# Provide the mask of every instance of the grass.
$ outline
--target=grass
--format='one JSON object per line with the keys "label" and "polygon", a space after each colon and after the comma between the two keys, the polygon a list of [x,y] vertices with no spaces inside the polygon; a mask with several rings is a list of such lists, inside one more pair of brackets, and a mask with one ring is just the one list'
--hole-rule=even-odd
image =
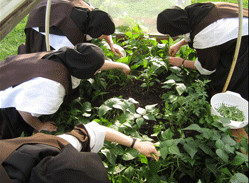
{"label": "grass", "polygon": [[0,61],[5,60],[7,56],[12,55],[16,55],[17,53],[18,46],[23,43],[25,43],[25,39],[26,39],[25,35],[24,30],[28,17],[27,15],[9,34],[0,42],[0,48],[1,52],[0,57]]}

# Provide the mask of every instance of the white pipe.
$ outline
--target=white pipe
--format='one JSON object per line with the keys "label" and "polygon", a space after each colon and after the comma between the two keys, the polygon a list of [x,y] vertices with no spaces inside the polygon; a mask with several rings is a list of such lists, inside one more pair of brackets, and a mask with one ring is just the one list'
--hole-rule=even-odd
{"label": "white pipe", "polygon": [[45,31],[46,47],[47,51],[50,51],[49,35],[50,20],[51,4],[51,0],[47,0],[46,12],[45,23]]}
{"label": "white pipe", "polygon": [[237,41],[235,52],[233,60],[229,74],[227,80],[225,84],[222,92],[226,92],[227,89],[233,74],[235,66],[236,66],[236,64],[239,53],[241,42],[242,37],[243,21],[243,4],[242,0],[238,0],[239,8],[239,29]]}

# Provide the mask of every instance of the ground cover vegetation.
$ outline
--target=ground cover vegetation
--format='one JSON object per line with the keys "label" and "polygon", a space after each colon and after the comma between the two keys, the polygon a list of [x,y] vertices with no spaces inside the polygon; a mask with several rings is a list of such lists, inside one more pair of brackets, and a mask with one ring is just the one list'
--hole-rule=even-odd
{"label": "ground cover vegetation", "polygon": [[[127,76],[118,70],[104,71],[87,80],[82,80],[80,87],[80,96],[67,106],[63,105],[57,113],[51,116],[44,116],[42,120],[54,120],[59,127],[57,134],[69,131],[79,122],[86,124],[90,121],[94,120],[101,124],[117,130],[133,137],[154,142],[161,155],[159,161],[149,159],[132,149],[113,143],[105,143],[104,147],[99,154],[107,170],[112,183],[170,183],[174,182],[187,183],[221,182],[242,183],[248,183],[248,156],[242,153],[241,149],[248,154],[248,148],[247,139],[242,139],[241,143],[237,143],[234,139],[229,128],[222,125],[218,120],[225,121],[211,114],[208,94],[208,77],[201,76],[197,71],[189,69],[170,66],[168,62],[168,48],[177,41],[170,38],[159,43],[154,38],[150,38],[142,32],[138,25],[126,32],[124,40],[113,37],[115,42],[126,50],[127,56],[123,58],[117,57],[107,48],[105,42],[94,40],[95,44],[99,45],[104,51],[107,59],[128,64],[131,68],[131,73]],[[7,55],[16,54],[17,46],[24,42],[25,36],[19,40],[15,29],[1,42],[0,46],[8,39],[15,37],[19,41],[12,44],[13,53],[4,53],[5,45],[1,47],[1,60],[5,59]],[[186,46],[180,49],[177,56],[190,60],[195,60],[196,56],[195,51]]]}
{"label": "ground cover vegetation", "polygon": [[[64,106],[55,114],[46,118],[50,120],[55,120],[59,127],[59,133],[71,130],[73,126],[79,122],[84,123],[94,120],[101,124],[117,130],[133,137],[154,142],[161,155],[159,161],[151,160],[131,149],[112,143],[106,143],[100,154],[107,169],[111,182],[134,183],[149,182],[147,183],[188,182],[248,182],[248,157],[240,151],[248,152],[247,139],[242,139],[241,143],[237,143],[231,135],[231,130],[220,123],[217,116],[211,115],[209,99],[207,94],[209,81],[207,77],[202,76],[195,70],[170,66],[167,59],[169,47],[177,41],[170,38],[159,43],[154,39],[144,34],[137,25],[130,31],[126,32],[126,39],[113,40],[127,51],[127,56],[123,58],[116,57],[106,46],[104,42],[95,39],[95,44],[99,45],[104,51],[107,59],[128,64],[131,68],[131,73],[127,76],[118,70],[102,71],[93,78],[81,81],[81,96],[68,106]],[[181,48],[177,55],[189,60],[195,60],[196,56],[195,51],[186,46]]]}

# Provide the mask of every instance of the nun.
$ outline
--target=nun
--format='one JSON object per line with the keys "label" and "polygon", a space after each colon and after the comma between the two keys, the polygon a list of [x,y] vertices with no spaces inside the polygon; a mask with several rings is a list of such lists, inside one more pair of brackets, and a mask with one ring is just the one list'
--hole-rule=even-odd
{"label": "nun", "polygon": [[156,158],[159,159],[159,154],[152,142],[142,142],[138,139],[129,137],[124,134],[110,128],[102,126],[93,121],[85,125],[80,123],[74,127],[72,131],[68,133],[55,136],[42,133],[38,133],[32,136],[19,138],[0,140],[0,182],[9,183],[13,182],[18,183],[69,183],[67,182],[74,183],[105,183],[109,182],[107,173],[100,157],[97,153],[103,147],[104,141],[108,141],[117,143],[135,149],[140,153],[148,157],[152,158],[151,152],[152,153],[156,154]]}
{"label": "nun", "polygon": [[40,115],[50,115],[55,113],[59,108],[63,102],[66,103],[73,99],[73,95],[80,84],[81,79],[87,79],[93,77],[99,70],[120,69],[126,74],[130,73],[130,69],[126,64],[109,61],[105,61],[105,56],[102,50],[94,44],[88,43],[81,43],[72,48],[68,47],[63,47],[57,51],[45,52],[41,52],[29,54],[25,54],[10,56],[4,61],[0,61],[0,139],[7,139],[21,136],[23,130],[26,135],[30,136],[34,130],[39,131],[43,130],[50,131],[56,131],[57,128],[54,123],[49,121],[44,123],[39,120]]}
{"label": "nun", "polygon": [[[50,21],[50,33],[49,37],[51,50],[57,50],[62,47],[67,46],[71,47],[79,43],[87,42],[91,42],[92,38],[105,39],[109,46],[112,52],[116,55],[119,54],[122,58],[124,55],[124,50],[119,46],[114,44],[111,36],[115,31],[115,25],[110,15],[102,10],[96,9],[82,0],[52,0],[51,8]],[[19,48],[18,51],[19,54],[46,51],[45,32],[45,23],[47,0],[42,0],[30,13],[25,29],[26,39],[26,44],[22,44]]]}
{"label": "nun", "polygon": [[[157,28],[160,33],[169,35],[172,37],[183,35],[184,39],[169,48],[169,62],[171,65],[184,67],[198,70],[201,75],[209,75],[211,80],[209,84],[212,90],[209,95],[211,95],[222,91],[229,73],[235,52],[238,35],[239,23],[238,13],[239,9],[237,4],[222,2],[215,2],[213,3],[210,2],[206,3],[198,3],[190,5],[183,9],[176,7],[165,10],[158,15],[157,22]],[[227,90],[233,91],[239,94],[248,101],[248,9],[243,9],[243,28],[242,41],[236,66],[231,80]],[[181,46],[186,45],[186,44],[195,49],[198,57],[195,61],[186,60],[175,56]]]}

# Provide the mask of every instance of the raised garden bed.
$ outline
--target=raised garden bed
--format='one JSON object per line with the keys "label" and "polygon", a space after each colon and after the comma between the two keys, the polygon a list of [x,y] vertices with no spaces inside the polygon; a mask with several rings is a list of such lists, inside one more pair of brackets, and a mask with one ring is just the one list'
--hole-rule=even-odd
{"label": "raised garden bed", "polygon": [[[127,63],[131,68],[131,73],[127,76],[117,70],[103,71],[91,79],[82,81],[81,86],[81,97],[75,100],[68,106],[64,106],[56,114],[51,117],[58,124],[60,132],[68,131],[79,122],[86,123],[94,119],[101,124],[115,129],[134,137],[155,142],[157,148],[160,152],[161,156],[158,162],[151,160],[131,149],[112,143],[106,143],[100,154],[108,171],[111,182],[133,183],[142,182],[156,183],[177,182],[181,183],[206,182],[248,182],[248,157],[240,151],[241,149],[248,154],[248,148],[247,139],[242,138],[240,144],[234,140],[230,129],[218,122],[218,116],[211,116],[208,92],[208,78],[199,75],[197,71],[184,69],[170,66],[167,59],[169,46],[175,43],[173,39],[163,40],[161,45],[154,38],[144,35],[138,26],[125,34],[125,39],[114,40],[127,51],[127,58],[118,58],[100,42],[95,41],[104,51],[107,57],[118,62]],[[189,60],[195,60],[196,56],[195,51],[186,46],[182,48],[177,55]]]}

